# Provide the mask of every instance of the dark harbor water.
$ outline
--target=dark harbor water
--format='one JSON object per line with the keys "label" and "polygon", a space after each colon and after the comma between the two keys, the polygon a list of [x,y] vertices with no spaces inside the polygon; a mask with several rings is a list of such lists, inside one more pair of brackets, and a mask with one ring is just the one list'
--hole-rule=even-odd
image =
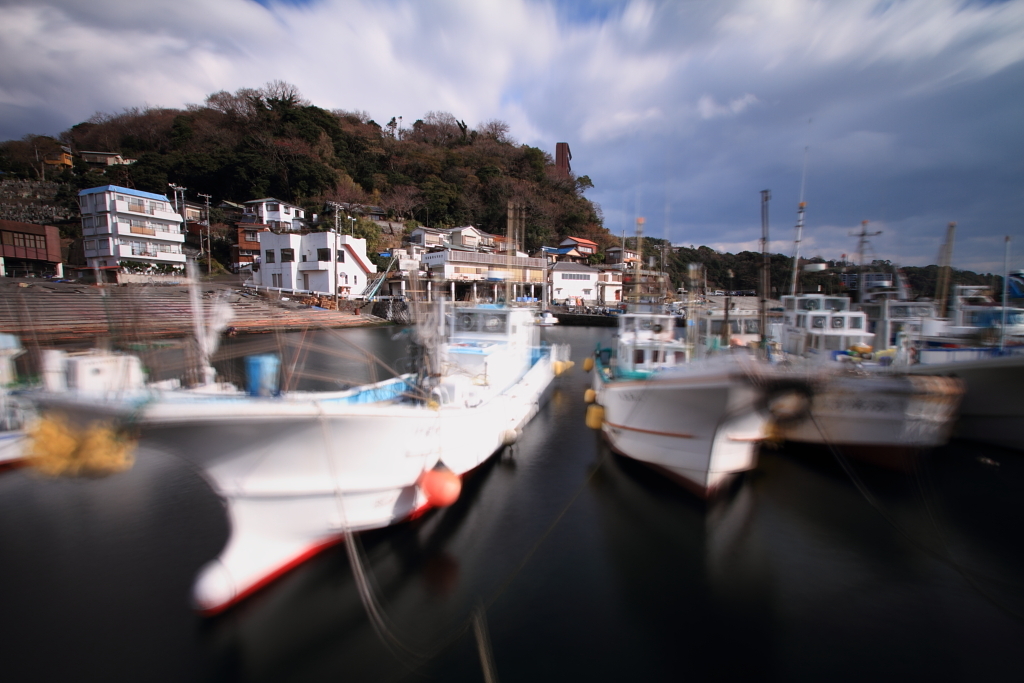
{"label": "dark harbor water", "polygon": [[[571,343],[578,366],[558,381],[551,402],[526,429],[520,442],[472,474],[458,503],[397,527],[363,534],[354,549],[370,580],[371,622],[344,545],[335,545],[219,618],[203,619],[189,610],[189,592],[195,574],[224,544],[229,529],[221,503],[197,472],[174,457],[142,451],[133,470],[100,480],[46,480],[27,470],[0,472],[0,637],[6,680],[103,681],[484,681],[481,652],[501,681],[842,680],[1005,680],[1017,677],[1024,648],[1024,455],[957,442],[928,454],[912,473],[895,473],[852,462],[854,483],[827,450],[762,450],[759,466],[716,502],[707,505],[645,467],[612,455],[584,425],[586,376],[579,362],[610,329],[552,328],[543,333],[551,341]],[[390,340],[395,328],[344,332],[398,367],[405,342]],[[360,362],[309,359],[319,375],[344,370],[358,380]]]}

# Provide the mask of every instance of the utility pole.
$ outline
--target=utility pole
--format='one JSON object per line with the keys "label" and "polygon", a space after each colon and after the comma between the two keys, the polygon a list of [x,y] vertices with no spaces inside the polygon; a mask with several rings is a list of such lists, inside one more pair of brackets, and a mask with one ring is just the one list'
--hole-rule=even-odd
{"label": "utility pole", "polygon": [[331,258],[333,297],[335,306],[335,310],[338,310],[338,282],[337,261],[339,225],[339,214],[341,207],[338,203],[330,201],[326,204],[334,210],[335,228],[333,233]]}
{"label": "utility pole", "polygon": [[770,264],[768,252],[769,238],[769,204],[771,197],[771,191],[766,189],[761,191],[761,209],[762,231],[761,243],[762,257],[761,280],[761,295],[759,317],[760,333],[761,339],[760,343],[762,349],[767,349],[767,303],[770,285]]}
{"label": "utility pole", "polygon": [[[205,198],[206,208],[207,247],[208,276],[212,276],[212,244],[211,231],[210,208],[210,203],[211,195],[201,193],[197,193],[197,196]],[[200,232],[200,241],[202,241],[202,236]]]}
{"label": "utility pole", "polygon": [[174,204],[176,213],[180,213],[179,205],[178,200],[179,192],[181,195],[183,204],[184,200],[184,193],[187,188],[177,185],[173,183],[168,183],[168,186],[172,189],[174,197]]}

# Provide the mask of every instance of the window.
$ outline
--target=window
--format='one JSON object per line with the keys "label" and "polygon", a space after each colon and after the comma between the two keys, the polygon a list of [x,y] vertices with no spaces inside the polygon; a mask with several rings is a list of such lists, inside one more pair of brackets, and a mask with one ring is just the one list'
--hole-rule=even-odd
{"label": "window", "polygon": [[561,279],[566,280],[590,280],[590,275],[586,273],[562,273]]}
{"label": "window", "polygon": [[746,334],[759,334],[759,320],[748,319],[744,321],[745,329]]}
{"label": "window", "polygon": [[285,206],[283,208],[283,213],[286,215],[290,215],[291,213],[291,211],[289,207]]}
{"label": "window", "polygon": [[272,286],[278,288],[282,287],[282,277],[280,273],[272,274]]}
{"label": "window", "polygon": [[245,231],[245,241],[254,242],[258,241],[257,232],[255,231]]}
{"label": "window", "polygon": [[337,249],[337,262],[340,263],[344,263],[345,261],[345,255],[343,250],[339,249],[338,251]]}
{"label": "window", "polygon": [[26,248],[45,249],[46,245],[45,236],[22,233],[8,232],[4,232],[2,241],[4,245]]}
{"label": "window", "polygon": [[95,241],[93,240],[86,240],[84,243],[84,249],[90,251],[95,250]]}
{"label": "window", "polygon": [[294,249],[288,248],[281,248],[281,263],[290,262],[294,262]]}
{"label": "window", "polygon": [[357,284],[358,282],[358,275],[353,274],[353,284]]}
{"label": "window", "polygon": [[301,256],[301,260],[302,262],[306,262],[307,260],[307,254],[302,254]]}
{"label": "window", "polygon": [[267,211],[279,211],[279,205],[276,203],[268,203],[266,206]]}
{"label": "window", "polygon": [[317,260],[320,261],[325,261],[325,262],[330,260],[330,248],[317,248]]}
{"label": "window", "polygon": [[273,249],[268,249],[265,253],[265,257],[264,259],[265,263],[275,263],[275,253]]}
{"label": "window", "polygon": [[634,349],[634,365],[642,365],[645,360],[645,351],[642,349]]}
{"label": "window", "polygon": [[860,317],[850,317],[850,329],[862,329],[863,325],[863,319]]}

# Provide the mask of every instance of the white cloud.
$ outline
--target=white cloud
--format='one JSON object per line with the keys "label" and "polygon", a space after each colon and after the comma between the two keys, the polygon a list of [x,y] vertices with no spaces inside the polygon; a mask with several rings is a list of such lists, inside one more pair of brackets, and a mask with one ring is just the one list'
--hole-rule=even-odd
{"label": "white cloud", "polygon": [[[649,214],[649,234],[662,235],[662,207],[671,207],[676,241],[744,245],[757,225],[757,190],[773,187],[775,217],[795,211],[803,146],[811,145],[809,233],[816,222],[838,225],[888,213],[912,259],[934,261],[934,249],[924,249],[935,227],[955,218],[969,221],[979,237],[966,238],[959,259],[987,262],[985,237],[1017,230],[1013,217],[1024,214],[1024,200],[1007,180],[1024,171],[1012,150],[1024,144],[1024,2],[966,3],[961,0],[846,1],[744,0],[677,3],[633,0],[602,5],[597,15],[577,16],[555,3],[532,0],[330,0],[262,6],[250,0],[91,0],[10,1],[0,8],[0,137],[19,137],[38,125],[68,127],[94,113],[147,104],[180,107],[217,90],[255,87],[275,78],[293,82],[310,100],[323,107],[366,110],[380,122],[402,114],[407,125],[430,110],[446,110],[472,124],[496,117],[510,122],[514,137],[551,151],[558,140],[572,143],[575,168],[595,180],[594,196],[611,220],[628,223],[639,210]],[[846,231],[818,228],[815,245],[841,253],[851,248]]]}
{"label": "white cloud", "polygon": [[741,97],[735,99],[724,105],[719,105],[711,95],[704,95],[698,100],[696,108],[701,118],[706,120],[722,116],[739,114],[752,104],[756,103],[759,100],[752,94],[748,93]]}

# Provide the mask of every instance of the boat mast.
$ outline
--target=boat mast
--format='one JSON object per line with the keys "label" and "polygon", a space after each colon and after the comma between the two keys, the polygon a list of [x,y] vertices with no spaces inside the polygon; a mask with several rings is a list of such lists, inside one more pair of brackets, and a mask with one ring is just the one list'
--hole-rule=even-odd
{"label": "boat mast", "polygon": [[940,256],[939,275],[937,280],[935,297],[938,303],[937,312],[940,317],[945,318],[947,314],[948,298],[951,276],[951,263],[953,252],[956,222],[949,222],[947,229],[946,239],[940,250]]}
{"label": "boat mast", "polygon": [[793,261],[793,269],[791,281],[791,289],[790,293],[793,297],[797,294],[798,282],[800,244],[802,240],[802,235],[804,224],[804,214],[806,203],[804,200],[807,162],[809,148],[805,146],[804,155],[804,159],[797,219],[795,245]]}
{"label": "boat mast", "polygon": [[761,247],[762,255],[759,320],[760,330],[760,345],[762,349],[767,348],[767,298],[769,294],[770,277],[768,249],[769,239],[769,214],[768,209],[771,196],[770,190],[761,190],[761,210],[762,228]]}
{"label": "boat mast", "polygon": [[644,216],[636,218],[636,248],[638,255],[634,265],[634,284],[632,297],[635,308],[640,304],[641,298],[642,249],[642,242],[643,226],[645,222]]}
{"label": "boat mast", "polygon": [[858,265],[859,269],[858,278],[858,293],[857,297],[858,303],[864,302],[864,256],[865,248],[868,242],[868,238],[881,235],[883,231],[878,231],[870,233],[867,232],[867,225],[869,221],[863,220],[861,224],[861,231],[853,235],[858,237]]}
{"label": "boat mast", "polygon": [[1008,307],[1008,285],[1010,257],[1010,248],[1011,240],[1010,236],[1005,236],[1005,243],[1003,281],[1002,302],[1002,310],[1000,334],[1000,351],[1005,350],[1005,343]]}

